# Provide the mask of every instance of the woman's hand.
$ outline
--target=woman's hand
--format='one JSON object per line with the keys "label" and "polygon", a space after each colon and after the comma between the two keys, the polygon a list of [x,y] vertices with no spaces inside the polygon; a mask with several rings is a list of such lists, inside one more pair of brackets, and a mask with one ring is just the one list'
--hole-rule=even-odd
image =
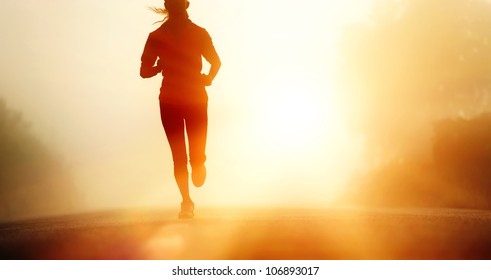
{"label": "woman's hand", "polygon": [[160,59],[159,59],[156,64],[156,65],[151,66],[147,65],[148,66],[142,66],[140,69],[140,76],[143,78],[149,78],[153,77],[162,72],[163,66],[163,64]]}
{"label": "woman's hand", "polygon": [[210,86],[212,84],[212,80],[210,76],[205,74],[201,74],[201,79],[204,86]]}

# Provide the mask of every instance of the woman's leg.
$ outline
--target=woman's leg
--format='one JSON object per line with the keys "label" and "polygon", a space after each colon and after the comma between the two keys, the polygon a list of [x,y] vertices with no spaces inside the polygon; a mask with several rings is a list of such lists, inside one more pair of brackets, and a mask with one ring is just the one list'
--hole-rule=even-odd
{"label": "woman's leg", "polygon": [[201,103],[188,106],[186,117],[186,128],[189,144],[190,164],[191,162],[193,184],[198,187],[202,186],[206,178],[206,169],[204,164],[206,160],[206,156],[205,149],[206,151],[207,133],[208,120],[207,109],[207,103]]}
{"label": "woman's leg", "polygon": [[187,156],[184,129],[185,126],[183,110],[180,106],[161,102],[160,107],[161,119],[172,153],[174,165],[174,175],[184,203],[191,202],[188,179],[189,176],[187,166]]}

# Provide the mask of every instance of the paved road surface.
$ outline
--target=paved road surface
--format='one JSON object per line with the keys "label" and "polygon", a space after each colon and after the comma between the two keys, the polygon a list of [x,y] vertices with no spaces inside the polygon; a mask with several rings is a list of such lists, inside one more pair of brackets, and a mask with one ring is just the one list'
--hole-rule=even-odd
{"label": "paved road surface", "polygon": [[400,210],[389,209],[367,210],[341,209],[282,209],[214,210],[208,209],[197,213],[197,217],[191,221],[178,221],[173,212],[152,210],[105,212],[0,224],[0,259],[234,259],[446,259],[491,259],[491,212],[481,211],[442,209],[434,210],[422,209]]}

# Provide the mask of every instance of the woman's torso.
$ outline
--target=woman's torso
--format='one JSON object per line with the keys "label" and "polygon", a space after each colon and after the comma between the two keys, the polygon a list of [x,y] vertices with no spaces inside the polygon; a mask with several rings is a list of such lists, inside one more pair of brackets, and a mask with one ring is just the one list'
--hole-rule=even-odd
{"label": "woman's torso", "polygon": [[151,34],[155,39],[157,54],[159,59],[159,63],[162,67],[162,73],[164,77],[162,83],[160,100],[171,103],[194,102],[203,102],[207,101],[207,94],[201,78],[203,41],[207,34],[204,29],[188,20],[182,23],[176,24],[169,21],[165,23],[158,29]]}

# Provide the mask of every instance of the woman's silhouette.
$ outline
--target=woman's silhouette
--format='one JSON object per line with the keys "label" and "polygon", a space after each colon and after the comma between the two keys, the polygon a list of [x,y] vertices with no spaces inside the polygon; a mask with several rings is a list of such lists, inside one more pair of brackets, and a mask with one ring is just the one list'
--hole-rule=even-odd
{"label": "woman's silhouette", "polygon": [[[207,113],[208,96],[204,86],[210,86],[221,66],[221,61],[206,30],[200,27],[189,20],[187,10],[190,1],[184,0],[164,0],[164,9],[152,9],[156,12],[165,15],[164,23],[156,30],[149,34],[141,59],[140,75],[144,78],[150,78],[162,72],[163,78],[159,99],[161,119],[172,153],[174,164],[174,175],[182,197],[181,210],[178,218],[192,218],[194,214],[194,204],[190,196],[188,180],[189,176],[187,165],[188,160],[185,137],[185,132],[187,133],[189,148],[189,158],[192,169],[192,182],[197,187],[202,186],[206,178],[205,153],[208,120]],[[209,74],[201,74],[202,66],[202,56],[211,64]]]}

